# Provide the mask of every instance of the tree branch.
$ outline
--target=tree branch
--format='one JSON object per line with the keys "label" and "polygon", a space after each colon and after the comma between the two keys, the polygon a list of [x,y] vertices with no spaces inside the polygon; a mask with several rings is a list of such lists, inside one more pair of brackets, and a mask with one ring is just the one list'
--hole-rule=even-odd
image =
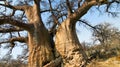
{"label": "tree branch", "polygon": [[[72,16],[73,20],[77,20],[75,22],[81,18],[82,16],[86,14],[91,7],[97,5],[101,5],[108,4],[110,2],[107,0],[99,0],[101,1],[93,0],[88,0],[90,1],[86,0],[82,5],[82,6],[77,9],[72,15],[71,18]],[[119,3],[115,1],[117,0],[113,1],[112,4],[114,2]]]}
{"label": "tree branch", "polygon": [[95,29],[97,28],[91,25],[85,21],[83,20],[78,20],[81,22],[94,29]]}
{"label": "tree branch", "polygon": [[0,44],[7,43],[11,42],[9,41],[4,41],[0,42]]}
{"label": "tree branch", "polygon": [[78,0],[78,9],[80,6],[80,2],[81,4],[82,0]]}
{"label": "tree branch", "polygon": [[60,57],[58,58],[57,58],[44,66],[42,67],[56,67],[60,66],[60,64],[62,60],[62,58]]}
{"label": "tree branch", "polygon": [[[22,43],[27,43],[28,39],[28,37],[16,37],[14,38],[10,38],[9,40],[1,42],[0,43],[1,44],[6,43],[10,43],[10,47],[11,47],[9,52],[7,53],[10,54],[11,54],[12,50],[15,46],[15,43],[13,42],[18,41]],[[1,46],[2,45],[0,45],[0,46]]]}
{"label": "tree branch", "polygon": [[40,4],[38,3],[42,0],[34,0],[35,5],[36,4]]}
{"label": "tree branch", "polygon": [[40,8],[40,1],[42,0],[34,0],[34,5],[38,13],[39,12],[41,11]]}
{"label": "tree branch", "polygon": [[23,29],[17,28],[10,28],[8,29],[0,28],[0,33],[5,33],[14,32],[23,31]]}
{"label": "tree branch", "polygon": [[100,33],[97,29],[99,29],[95,27],[88,23],[84,20],[78,20],[81,22],[85,24],[90,27],[97,32]]}
{"label": "tree branch", "polygon": [[28,37],[13,37],[15,38],[11,38],[8,40],[0,42],[0,44],[7,43],[12,43],[12,44],[16,41],[23,43],[27,43],[28,39]]}
{"label": "tree branch", "polygon": [[[49,12],[51,11],[50,9],[46,10],[41,10],[40,13]],[[54,11],[58,11],[56,9],[52,9],[53,12]]]}
{"label": "tree branch", "polygon": [[97,3],[96,1],[91,1],[89,2],[84,2],[82,6],[80,7],[73,13],[72,17],[75,21],[76,20],[75,22],[80,19],[82,16],[86,14],[91,7]]}
{"label": "tree branch", "polygon": [[72,12],[72,8],[70,4],[70,1],[68,0],[66,0],[66,4],[68,9],[68,16],[70,16]]}
{"label": "tree branch", "polygon": [[23,11],[29,7],[31,7],[27,5],[19,6],[13,6],[9,4],[5,5],[6,4],[0,4],[2,6],[7,7],[11,9],[18,10],[22,10]]}
{"label": "tree branch", "polygon": [[55,32],[55,28],[57,25],[58,24],[59,24],[58,18],[56,17],[53,11],[52,5],[50,0],[48,0],[49,2],[50,8],[51,14],[52,12],[52,16],[54,23],[54,24],[51,29],[50,31],[51,33]]}
{"label": "tree branch", "polygon": [[28,37],[14,37],[16,38],[12,38],[8,41],[13,42],[17,41],[23,43],[25,42],[26,44],[28,40]]}
{"label": "tree branch", "polygon": [[28,31],[30,31],[32,24],[27,24],[17,20],[15,20],[9,17],[3,17],[1,18],[0,19],[0,25],[5,24],[10,24],[16,26],[17,26],[24,29]]}

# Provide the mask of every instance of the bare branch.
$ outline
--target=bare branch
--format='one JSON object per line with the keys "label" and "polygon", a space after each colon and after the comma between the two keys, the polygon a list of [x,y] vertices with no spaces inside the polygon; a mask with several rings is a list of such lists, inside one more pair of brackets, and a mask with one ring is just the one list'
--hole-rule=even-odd
{"label": "bare branch", "polygon": [[[80,7],[75,11],[71,17],[75,20],[78,20],[84,15],[86,14],[91,7],[97,5],[101,5],[108,4],[110,2],[107,0],[102,0],[98,1],[94,0],[88,0],[90,1],[87,0],[85,1],[84,2],[81,6],[82,7]],[[119,3],[115,0],[111,3],[117,2],[115,3]],[[76,22],[77,21],[75,21],[75,22]]]}
{"label": "bare branch", "polygon": [[80,6],[80,2],[81,4],[82,0],[78,0],[78,9]]}
{"label": "bare branch", "polygon": [[[7,43],[10,43],[10,46],[8,47],[11,47],[8,53],[9,54],[11,54],[12,50],[15,46],[15,43],[13,42],[17,41],[23,43],[27,43],[28,37],[17,37],[13,38],[10,38],[10,39],[6,41],[0,42],[0,44]],[[0,45],[0,46],[1,46],[2,45]]]}
{"label": "bare branch", "polygon": [[[46,10],[41,10],[40,13],[49,12],[51,11],[50,9]],[[52,9],[53,12],[54,11],[58,11],[56,9]]]}
{"label": "bare branch", "polygon": [[7,43],[11,42],[9,41],[2,41],[4,42],[0,42],[0,44]]}
{"label": "bare branch", "polygon": [[[13,37],[15,38],[11,38],[8,40],[0,42],[0,44],[7,43],[15,44],[13,43],[16,41],[23,43],[27,43],[28,39],[28,37]],[[11,46],[13,46],[12,44]]]}
{"label": "bare branch", "polygon": [[96,31],[97,33],[101,33],[97,30],[99,29],[95,27],[88,23],[87,21],[83,20],[78,20],[81,22],[85,24],[91,28],[92,28],[92,30]]}
{"label": "bare branch", "polygon": [[11,17],[14,16],[15,12],[15,10],[13,10],[12,14],[11,12]]}
{"label": "bare branch", "polygon": [[82,6],[78,8],[79,9],[75,11],[72,16],[74,19],[75,20],[79,20],[83,15],[87,13],[90,8],[98,2],[94,1],[91,1],[89,2],[84,2]]}
{"label": "bare branch", "polygon": [[17,20],[13,19],[9,17],[2,17],[4,18],[0,18],[0,25],[5,24],[9,24],[17,26],[24,29],[28,31],[30,31],[32,24],[27,24]]}
{"label": "bare branch", "polygon": [[8,41],[13,42],[17,41],[23,43],[27,43],[28,37],[14,37],[16,38],[12,38]]}
{"label": "bare branch", "polygon": [[34,5],[36,8],[38,13],[39,11],[40,13],[40,1],[42,0],[34,0]]}
{"label": "bare branch", "polygon": [[10,28],[8,29],[0,28],[0,33],[5,33],[14,32],[23,31],[23,29],[17,28]]}
{"label": "bare branch", "polygon": [[34,3],[37,4],[42,0],[34,0]]}
{"label": "bare branch", "polygon": [[94,29],[96,29],[96,27],[95,27],[83,20],[78,20],[81,22]]}
{"label": "bare branch", "polygon": [[27,5],[19,6],[13,6],[9,4],[5,5],[7,4],[0,4],[2,6],[7,7],[11,9],[18,10],[22,10],[23,11],[29,7],[31,7]]}
{"label": "bare branch", "polygon": [[113,12],[109,11],[109,9],[113,3],[120,3],[120,1],[114,0],[110,1],[112,2],[106,2],[107,6],[106,11],[107,13],[112,15],[113,17],[117,17],[118,12],[117,14],[117,12]]}
{"label": "bare branch", "polygon": [[70,4],[70,1],[68,0],[66,0],[66,4],[68,9],[68,16],[70,16],[72,12],[72,8]]}
{"label": "bare branch", "polygon": [[58,58],[57,58],[44,66],[42,67],[58,67],[58,64],[59,66],[62,60],[62,58],[60,57]]}
{"label": "bare branch", "polygon": [[54,25],[52,27],[50,31],[51,33],[55,32],[55,28],[58,23],[59,25],[59,22],[57,18],[54,14],[51,2],[52,1],[48,0],[49,2],[50,8],[51,14],[52,12],[52,17],[54,21]]}

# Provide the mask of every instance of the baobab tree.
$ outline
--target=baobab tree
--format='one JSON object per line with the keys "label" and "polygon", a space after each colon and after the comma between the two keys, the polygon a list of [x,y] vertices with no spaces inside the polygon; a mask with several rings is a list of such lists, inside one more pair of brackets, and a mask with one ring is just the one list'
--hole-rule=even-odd
{"label": "baobab tree", "polygon": [[[20,5],[12,5],[12,2],[15,2],[11,0],[12,1],[5,1],[5,4],[0,4],[2,6],[6,8],[4,9],[12,9],[12,13],[8,14],[8,15],[1,12],[0,23],[1,26],[5,25],[6,26],[5,24],[9,24],[11,25],[7,25],[7,28],[3,27],[1,27],[0,33],[9,33],[11,36],[9,40],[1,42],[2,43],[3,43],[9,42],[13,48],[15,45],[14,41],[22,42],[26,42],[29,50],[28,65],[28,67],[81,67],[85,66],[85,65],[87,61],[87,57],[79,41],[78,40],[76,33],[75,24],[76,26],[77,21],[80,21],[82,16],[83,16],[94,6],[98,6],[106,4],[107,6],[106,11],[110,13],[109,8],[112,4],[113,3],[119,4],[119,1],[117,0],[74,0],[56,0],[58,1],[52,0],[44,0],[44,3],[43,0],[24,0],[24,2],[20,2],[19,1]],[[48,29],[46,28],[44,19],[42,14],[44,13],[47,12],[50,14],[48,18],[47,22],[52,23],[51,27]],[[15,12],[18,10],[23,11],[23,13],[22,17],[18,18],[15,17]],[[19,31],[22,31],[25,30],[28,32],[28,36],[26,37],[22,37],[19,33]],[[18,32],[19,37],[13,37],[11,32]],[[22,21],[26,19],[24,19],[24,13],[27,19],[26,21]],[[29,1],[34,2],[34,4],[28,3]],[[52,38],[55,37],[55,39]]]}

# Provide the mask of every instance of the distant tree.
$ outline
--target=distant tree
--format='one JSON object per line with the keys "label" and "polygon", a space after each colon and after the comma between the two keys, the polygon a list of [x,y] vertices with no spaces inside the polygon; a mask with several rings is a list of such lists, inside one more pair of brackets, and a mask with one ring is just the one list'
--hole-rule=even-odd
{"label": "distant tree", "polygon": [[103,24],[99,24],[95,26],[96,30],[94,30],[92,35],[95,41],[99,41],[103,46],[107,46],[111,44],[112,44],[112,42],[116,41],[114,40],[119,40],[120,38],[120,31],[115,27],[114,27],[109,23],[101,23]]}
{"label": "distant tree", "polygon": [[[5,39],[6,40],[2,39],[0,44],[7,43],[13,48],[16,46],[16,41],[19,42],[26,43],[28,47],[29,54],[28,59],[28,67],[81,67],[85,66],[87,61],[87,57],[80,43],[76,34],[76,28],[75,26],[78,21],[83,22],[81,18],[93,7],[99,6],[98,7],[98,8],[102,5],[106,5],[106,12],[110,13],[110,14],[114,15],[116,14],[110,11],[110,7],[114,4],[119,4],[120,2],[119,0],[6,0],[5,3],[0,3],[1,8],[0,11],[0,33],[5,33],[1,36],[4,37],[6,33],[8,36],[10,36]],[[26,31],[28,35],[24,36],[22,34],[20,31]],[[50,23],[50,28],[46,27],[45,23]],[[46,17],[47,19],[47,20],[45,19]],[[17,33],[12,33],[15,32]],[[55,40],[54,38],[55,36]]]}

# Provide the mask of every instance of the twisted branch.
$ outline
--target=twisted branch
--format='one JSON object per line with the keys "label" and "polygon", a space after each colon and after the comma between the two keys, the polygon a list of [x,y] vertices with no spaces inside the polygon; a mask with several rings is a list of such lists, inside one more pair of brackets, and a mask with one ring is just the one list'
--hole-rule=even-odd
{"label": "twisted branch", "polygon": [[16,41],[23,43],[27,43],[28,39],[28,37],[13,37],[15,38],[11,38],[8,40],[0,42],[0,44],[7,43],[14,43]]}
{"label": "twisted branch", "polygon": [[1,18],[0,19],[0,25],[5,24],[10,24],[16,26],[17,26],[24,29],[28,31],[30,31],[32,24],[27,24],[17,20],[13,19],[9,17],[3,17]]}

